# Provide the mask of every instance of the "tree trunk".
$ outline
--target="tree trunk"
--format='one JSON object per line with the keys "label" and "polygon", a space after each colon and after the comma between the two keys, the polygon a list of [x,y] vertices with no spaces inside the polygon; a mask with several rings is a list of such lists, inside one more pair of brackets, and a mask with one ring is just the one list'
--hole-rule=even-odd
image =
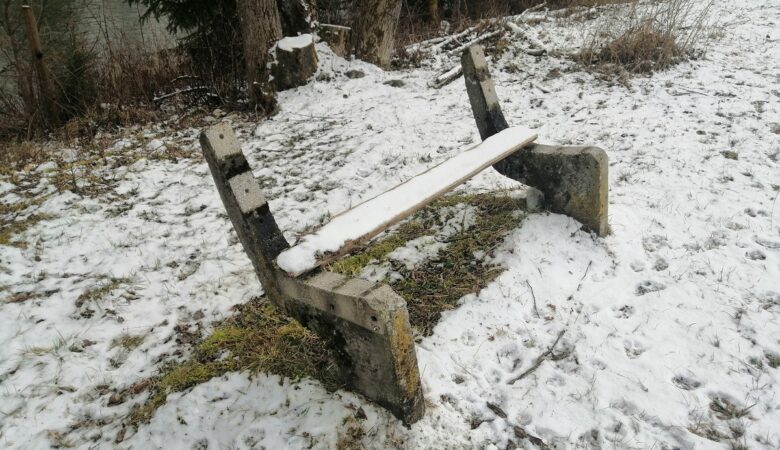
{"label": "tree trunk", "polygon": [[249,99],[254,106],[266,114],[272,113],[276,106],[273,88],[269,82],[269,72],[267,66],[269,54],[268,50],[282,37],[282,31],[280,17],[275,0],[237,0],[237,8],[241,27],[243,43]]}
{"label": "tree trunk", "polygon": [[395,34],[401,10],[401,0],[361,0],[355,3],[352,19],[352,47],[356,57],[386,68],[390,65],[394,44]]}
{"label": "tree trunk", "polygon": [[438,25],[440,21],[439,10],[439,0],[429,0],[428,3],[429,14],[430,22]]}
{"label": "tree trunk", "polygon": [[277,4],[281,20],[282,29],[284,36],[295,36],[299,34],[306,34],[311,32],[313,22],[317,21],[317,12],[315,0],[277,0]]}

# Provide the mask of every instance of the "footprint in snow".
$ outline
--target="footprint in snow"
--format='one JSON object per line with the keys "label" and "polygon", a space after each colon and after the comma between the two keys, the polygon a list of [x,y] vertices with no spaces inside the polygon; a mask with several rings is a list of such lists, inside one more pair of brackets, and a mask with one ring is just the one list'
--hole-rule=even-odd
{"label": "footprint in snow", "polygon": [[685,390],[694,390],[700,387],[702,383],[695,379],[681,375],[677,375],[672,378],[673,384],[679,388]]}
{"label": "footprint in snow", "polygon": [[744,210],[744,211],[748,216],[752,217],[763,216],[765,217],[769,215],[767,211],[761,209],[757,209],[750,207]]}
{"label": "footprint in snow", "polygon": [[637,358],[646,351],[646,347],[638,341],[634,340],[628,340],[624,342],[624,346],[625,352],[629,359],[633,359]]}
{"label": "footprint in snow", "polygon": [[653,269],[656,271],[661,271],[666,270],[669,266],[668,262],[663,258],[658,258],[654,264]]}
{"label": "footprint in snow", "polygon": [[651,235],[643,238],[642,243],[644,249],[649,253],[654,252],[662,248],[669,246],[666,237],[659,235]]}
{"label": "footprint in snow", "polygon": [[608,367],[606,363],[600,360],[596,359],[595,359],[590,362],[592,366],[598,370],[604,370]]}
{"label": "footprint in snow", "polygon": [[649,293],[654,292],[660,291],[666,289],[666,286],[664,284],[654,281],[650,280],[646,280],[639,283],[636,288],[635,292],[637,296],[641,296]]}
{"label": "footprint in snow", "polygon": [[617,318],[621,318],[625,319],[629,318],[633,315],[635,310],[632,306],[628,305],[624,305],[615,311],[615,317]]}

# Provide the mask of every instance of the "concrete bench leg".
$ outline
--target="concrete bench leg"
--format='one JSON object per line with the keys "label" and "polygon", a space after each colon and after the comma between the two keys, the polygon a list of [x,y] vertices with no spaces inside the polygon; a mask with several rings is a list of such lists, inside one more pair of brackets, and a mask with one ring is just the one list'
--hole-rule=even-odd
{"label": "concrete bench leg", "polygon": [[275,266],[275,258],[289,246],[278,227],[258,182],[254,177],[231,128],[224,123],[210,128],[201,135],[202,148],[221,198],[242,244],[270,300],[283,311],[314,331],[330,343],[338,357],[339,372],[343,385],[382,405],[407,424],[417,421],[424,414],[424,405],[412,333],[405,301],[388,286],[357,279],[348,279],[338,274],[320,272],[303,279],[289,277]]}
{"label": "concrete bench leg", "polygon": [[[608,159],[605,150],[595,147],[556,146],[533,144],[494,165],[495,169],[503,175],[538,189],[544,194],[546,206],[550,211],[565,214],[579,221],[600,236],[608,234]],[[468,94],[478,129],[483,140],[509,127],[500,106],[481,46],[473,46],[464,51],[462,58],[463,71]]]}

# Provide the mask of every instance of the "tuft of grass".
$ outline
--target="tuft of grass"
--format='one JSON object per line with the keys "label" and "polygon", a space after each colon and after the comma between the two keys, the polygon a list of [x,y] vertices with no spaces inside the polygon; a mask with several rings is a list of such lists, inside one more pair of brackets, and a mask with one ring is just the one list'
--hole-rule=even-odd
{"label": "tuft of grass", "polygon": [[442,312],[454,308],[460,298],[469,293],[477,292],[498,276],[504,270],[475,256],[479,254],[489,255],[502,241],[505,235],[518,226],[523,219],[521,202],[506,194],[485,193],[481,194],[453,195],[442,197],[404,223],[391,233],[335,263],[327,266],[327,270],[355,277],[372,261],[381,259],[389,253],[409,241],[423,236],[435,234],[438,224],[436,210],[461,204],[476,207],[476,222],[474,226],[459,232],[449,240],[448,245],[440,251],[436,257],[410,270],[403,265],[392,262],[392,270],[403,277],[399,280],[385,280],[406,300],[412,326],[424,335],[430,335]]}
{"label": "tuft of grass", "polygon": [[699,10],[695,0],[665,0],[648,4],[642,4],[634,0],[630,6],[620,9],[621,12],[605,21],[593,34],[576,58],[583,65],[596,68],[604,73],[618,75],[625,78],[627,73],[647,73],[664,69],[697,55],[697,48],[709,26],[708,22],[712,1]]}
{"label": "tuft of grass", "polygon": [[365,435],[365,431],[361,423],[353,416],[347,416],[344,420],[343,425],[344,429],[339,432],[336,445],[336,450],[359,450],[365,448],[361,442]]}
{"label": "tuft of grass", "polygon": [[26,249],[27,243],[16,238],[33,226],[42,221],[53,219],[55,217],[48,214],[24,214],[29,207],[42,203],[45,198],[36,198],[36,199],[21,201],[15,203],[9,204],[0,203],[0,230],[0,245],[13,246]]}
{"label": "tuft of grass", "polygon": [[50,220],[54,217],[46,214],[33,214],[22,220],[9,223],[0,228],[0,245],[10,245],[23,248],[26,248],[26,243],[15,239],[15,237],[25,232],[29,228],[42,221],[46,220]]}
{"label": "tuft of grass", "polygon": [[103,277],[103,279],[97,283],[97,285],[83,292],[76,300],[76,306],[80,307],[87,302],[96,302],[101,299],[114,290],[118,288],[123,284],[129,283],[130,279],[122,277]]}
{"label": "tuft of grass", "polygon": [[164,404],[169,393],[183,391],[229,372],[247,371],[252,374],[271,373],[293,380],[308,378],[318,379],[328,389],[338,389],[339,385],[335,366],[336,356],[320,338],[297,322],[286,317],[264,298],[258,298],[237,307],[238,314],[220,323],[209,336],[196,345],[192,357],[187,361],[172,364],[163,369],[160,375],[149,380],[143,385],[152,392],[146,401],[132,410],[129,420],[130,424],[136,426],[149,420],[157,409]]}
{"label": "tuft of grass", "polygon": [[733,403],[730,399],[720,396],[714,396],[710,404],[710,408],[720,420],[728,420],[741,418],[747,416],[753,405],[745,407],[741,407]]}
{"label": "tuft of grass", "polygon": [[780,366],[780,354],[779,354],[773,352],[767,351],[763,354],[767,360],[769,367],[774,368],[779,368]]}
{"label": "tuft of grass", "polygon": [[143,335],[137,335],[123,334],[112,341],[111,348],[117,347],[121,347],[126,350],[131,351],[139,347],[143,342],[145,338]]}

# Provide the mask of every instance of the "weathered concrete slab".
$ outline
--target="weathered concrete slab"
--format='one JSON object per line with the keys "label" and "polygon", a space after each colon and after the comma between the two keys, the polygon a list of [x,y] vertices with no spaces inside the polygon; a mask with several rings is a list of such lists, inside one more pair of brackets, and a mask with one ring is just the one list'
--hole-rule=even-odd
{"label": "weathered concrete slab", "polygon": [[253,264],[257,275],[271,301],[283,308],[283,300],[276,286],[276,270],[273,262],[280,252],[290,247],[279,229],[262,192],[254,177],[231,128],[225,124],[219,124],[204,131],[201,135],[200,140],[204,155],[214,179],[218,191],[240,241]]}
{"label": "weathered concrete slab", "polygon": [[278,269],[273,262],[280,252],[290,247],[275,222],[259,183],[254,177],[231,128],[224,123],[210,128],[201,135],[201,145],[224,205],[240,239],[270,300],[283,311],[314,331],[329,343],[338,355],[339,373],[344,386],[362,394],[385,407],[406,423],[412,423],[420,419],[425,411],[412,333],[405,301],[387,286],[326,272],[318,272],[305,279],[291,278]]}
{"label": "weathered concrete slab", "polygon": [[335,348],[343,349],[340,353],[340,369],[347,388],[359,392],[383,406],[406,423],[416,422],[424,414],[424,404],[412,334],[405,301],[387,285],[380,285],[363,280],[351,279],[336,274],[324,272],[302,281],[286,277],[281,278],[281,289],[288,296],[299,301],[290,304],[291,314],[308,327],[332,342]]}
{"label": "weathered concrete slab", "polygon": [[[604,237],[608,232],[608,159],[604,151],[596,147],[570,147],[532,144],[492,166],[501,174],[538,189],[543,193],[546,206],[551,211],[568,215],[583,223],[586,227]],[[500,106],[481,46],[472,46],[463,52],[462,63],[466,86],[476,123],[483,140],[509,127]]]}

